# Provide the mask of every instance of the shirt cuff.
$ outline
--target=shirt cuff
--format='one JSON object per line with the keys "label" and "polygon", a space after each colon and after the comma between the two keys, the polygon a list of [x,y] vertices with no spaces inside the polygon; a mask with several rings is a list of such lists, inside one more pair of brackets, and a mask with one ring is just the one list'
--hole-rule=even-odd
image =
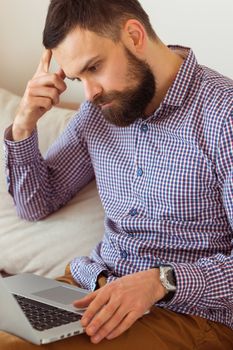
{"label": "shirt cuff", "polygon": [[162,306],[165,304],[170,306],[175,305],[190,304],[194,305],[198,303],[204,293],[206,286],[206,282],[205,277],[201,268],[194,264],[184,264],[186,263],[181,264],[169,263],[169,265],[173,267],[175,273],[176,279],[176,290],[174,296],[168,303],[160,302],[156,303],[160,306]]}
{"label": "shirt cuff", "polygon": [[26,164],[34,162],[38,154],[38,138],[37,131],[35,130],[33,131],[31,136],[21,141],[12,141],[12,125],[6,129],[4,136],[5,149],[5,153],[8,164],[15,164],[19,165]]}
{"label": "shirt cuff", "polygon": [[108,271],[101,265],[97,263],[92,261],[89,257],[83,256],[84,257],[79,257],[72,260],[70,266],[71,271],[72,275],[76,282],[78,282],[81,286],[83,288],[94,291],[96,289],[98,277],[101,274],[108,276]]}

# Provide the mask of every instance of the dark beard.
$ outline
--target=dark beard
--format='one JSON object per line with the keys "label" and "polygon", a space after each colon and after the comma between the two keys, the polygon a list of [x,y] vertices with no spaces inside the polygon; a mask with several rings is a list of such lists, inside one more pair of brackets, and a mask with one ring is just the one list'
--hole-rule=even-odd
{"label": "dark beard", "polygon": [[113,91],[96,97],[93,102],[94,104],[99,105],[106,104],[112,102],[114,103],[108,107],[105,107],[102,111],[104,118],[110,123],[120,127],[125,127],[130,125],[140,118],[144,116],[146,108],[154,96],[156,91],[156,83],[155,78],[149,66],[146,62],[142,61],[137,58],[125,47],[126,54],[128,58],[128,76],[132,82],[138,81],[136,88],[127,88],[122,91]]}

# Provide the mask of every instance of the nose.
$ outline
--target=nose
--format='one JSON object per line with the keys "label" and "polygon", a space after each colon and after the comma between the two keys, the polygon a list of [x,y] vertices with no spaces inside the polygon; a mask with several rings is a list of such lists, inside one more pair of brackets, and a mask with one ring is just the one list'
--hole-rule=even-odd
{"label": "nose", "polygon": [[103,90],[101,86],[101,85],[96,82],[92,81],[83,81],[84,87],[84,89],[86,100],[93,101],[95,97],[96,97],[101,94]]}

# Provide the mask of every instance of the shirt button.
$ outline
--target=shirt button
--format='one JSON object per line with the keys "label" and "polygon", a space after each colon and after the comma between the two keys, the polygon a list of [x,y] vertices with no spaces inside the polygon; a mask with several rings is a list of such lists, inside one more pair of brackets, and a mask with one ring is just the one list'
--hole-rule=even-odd
{"label": "shirt button", "polygon": [[138,168],[137,172],[137,176],[141,177],[143,175],[143,171],[142,168]]}
{"label": "shirt button", "polygon": [[134,216],[136,216],[138,214],[137,209],[134,209],[134,208],[130,210],[129,215]]}
{"label": "shirt button", "polygon": [[141,127],[141,131],[145,133],[148,131],[148,126],[145,124],[144,123]]}
{"label": "shirt button", "polygon": [[127,257],[127,252],[126,251],[122,251],[121,253],[121,257],[124,259],[128,258]]}

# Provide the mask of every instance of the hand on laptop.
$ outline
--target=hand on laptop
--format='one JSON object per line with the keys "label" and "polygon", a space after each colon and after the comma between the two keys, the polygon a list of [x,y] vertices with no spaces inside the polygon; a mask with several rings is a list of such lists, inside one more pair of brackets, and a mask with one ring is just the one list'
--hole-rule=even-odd
{"label": "hand on laptop", "polygon": [[159,273],[159,269],[152,269],[135,273],[131,275],[127,275],[116,280],[110,283],[81,299],[74,302],[74,306],[79,308],[88,307],[81,320],[81,324],[85,329],[87,334],[90,336],[93,343],[99,343],[103,338],[112,339],[118,336],[128,329],[134,322],[142,316],[150,309],[152,305],[165,296],[165,289],[160,282]]}

